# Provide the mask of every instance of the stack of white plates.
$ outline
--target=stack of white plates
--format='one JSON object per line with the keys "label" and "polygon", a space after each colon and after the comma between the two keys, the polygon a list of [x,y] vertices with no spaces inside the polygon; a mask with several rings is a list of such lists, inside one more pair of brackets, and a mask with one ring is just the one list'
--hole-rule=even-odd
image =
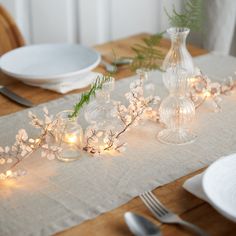
{"label": "stack of white plates", "polygon": [[[73,81],[78,78],[86,78],[86,75],[99,64],[101,59],[99,53],[90,48],[81,45],[71,44],[44,44],[40,45],[35,45],[22,47],[9,52],[2,56],[0,62],[1,69],[4,73],[13,77],[27,84],[35,86],[39,86],[43,84],[53,84]],[[82,87],[86,86],[86,82],[83,80]],[[88,84],[91,82],[89,79]]]}

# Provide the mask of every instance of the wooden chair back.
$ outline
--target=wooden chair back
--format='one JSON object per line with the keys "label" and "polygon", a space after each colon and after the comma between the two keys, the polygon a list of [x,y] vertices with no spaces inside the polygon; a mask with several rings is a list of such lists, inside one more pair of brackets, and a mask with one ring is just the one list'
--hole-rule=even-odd
{"label": "wooden chair back", "polygon": [[25,42],[23,37],[14,20],[12,17],[4,7],[0,4],[0,56],[9,51],[14,49],[25,45]]}

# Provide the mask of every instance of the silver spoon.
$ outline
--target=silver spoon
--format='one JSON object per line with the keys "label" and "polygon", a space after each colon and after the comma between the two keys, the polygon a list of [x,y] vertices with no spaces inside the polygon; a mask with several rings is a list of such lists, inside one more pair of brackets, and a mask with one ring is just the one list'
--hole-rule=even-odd
{"label": "silver spoon", "polygon": [[106,60],[101,60],[100,64],[105,67],[106,71],[111,72],[109,73],[113,73],[117,71],[117,66],[127,65],[131,64],[133,60],[129,58],[118,58],[120,59],[113,60],[111,64],[105,61]]}
{"label": "silver spoon", "polygon": [[124,216],[126,223],[131,232],[136,236],[160,236],[162,235],[160,230],[159,227],[158,227],[146,218],[144,217],[131,212],[126,212]]}
{"label": "silver spoon", "polygon": [[109,63],[103,60],[101,60],[100,64],[105,67],[106,71],[111,73],[115,73],[117,69],[117,67],[116,66]]}

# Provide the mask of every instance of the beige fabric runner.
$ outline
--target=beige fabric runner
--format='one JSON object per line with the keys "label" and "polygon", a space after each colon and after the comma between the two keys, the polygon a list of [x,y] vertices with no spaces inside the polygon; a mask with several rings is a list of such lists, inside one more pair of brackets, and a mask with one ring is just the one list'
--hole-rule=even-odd
{"label": "beige fabric runner", "polygon": [[[153,189],[210,164],[221,156],[236,152],[236,94],[223,98],[223,111],[219,113],[211,112],[207,103],[197,111],[196,120],[193,126],[199,137],[195,143],[184,146],[165,145],[158,142],[155,137],[160,129],[159,124],[150,122],[132,129],[125,137],[128,143],[126,152],[116,157],[84,158],[72,163],[64,163],[57,161],[47,161],[36,154],[24,162],[25,168],[29,171],[27,175],[16,180],[0,183],[0,235],[8,236],[19,235],[48,235],[79,224],[85,220],[93,218],[100,214],[111,210],[127,202],[145,190]],[[34,131],[28,125],[27,110],[10,115],[0,118],[0,145],[11,144],[18,129],[23,128],[27,129],[29,134],[33,135]],[[203,71],[218,77],[230,75],[236,70],[236,59],[232,57],[224,57],[217,55],[207,55],[195,59],[195,63],[200,66]],[[36,113],[40,114],[44,105],[54,114],[65,109],[71,108],[78,99],[79,95],[70,95],[32,109]],[[116,89],[113,95],[113,99],[120,100],[128,89],[131,81],[134,77],[116,82]],[[153,72],[150,81],[156,84],[159,95],[163,97],[166,92],[162,85],[160,72]],[[85,125],[84,121],[80,122]]]}

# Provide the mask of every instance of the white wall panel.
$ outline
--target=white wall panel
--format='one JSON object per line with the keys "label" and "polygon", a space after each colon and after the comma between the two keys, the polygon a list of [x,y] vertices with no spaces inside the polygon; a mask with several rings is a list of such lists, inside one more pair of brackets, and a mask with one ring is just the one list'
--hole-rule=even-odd
{"label": "white wall panel", "polygon": [[118,0],[120,1],[115,0],[111,0],[112,4],[111,9],[112,34],[112,38],[118,38],[142,32],[151,32],[153,33],[158,31],[158,23],[159,19],[158,8],[158,2],[160,1],[154,0]]}
{"label": "white wall panel", "polygon": [[110,1],[112,0],[78,0],[78,25],[80,38],[80,42],[84,44],[91,45],[92,45],[105,42],[111,39],[110,32]]}
{"label": "white wall panel", "polygon": [[30,43],[31,41],[30,22],[30,16],[29,1],[31,0],[0,0],[0,3],[4,5],[10,13],[15,19],[26,41],[26,43]]}
{"label": "white wall panel", "polygon": [[16,1],[17,0],[0,0],[0,3],[4,5],[4,7],[6,7],[8,11],[12,14],[13,17],[16,17],[16,6],[15,8],[16,4],[15,5]]}
{"label": "white wall panel", "polygon": [[179,9],[181,5],[181,0],[0,0],[0,1],[10,12],[16,20],[25,38],[28,43],[40,43],[77,42],[88,45],[92,45],[102,43],[142,32],[156,33],[165,30],[168,26],[168,18],[164,11],[164,7],[171,10],[174,3]]}
{"label": "white wall panel", "polygon": [[168,13],[172,13],[173,6],[175,6],[175,7],[178,13],[180,11],[182,6],[183,0],[160,0],[159,3],[158,9],[159,11],[159,21],[160,23],[159,28],[160,26],[159,31],[161,32],[165,30],[169,27],[169,20],[164,9],[166,9]]}
{"label": "white wall panel", "polygon": [[26,43],[30,44],[31,42],[31,19],[30,4],[30,0],[15,0],[16,16],[16,20],[19,27],[26,41]]}
{"label": "white wall panel", "polygon": [[48,43],[71,42],[75,42],[77,37],[76,35],[75,16],[76,11],[75,10],[75,0],[31,0],[30,5],[31,3],[31,18],[32,18],[31,22],[32,42],[35,43]]}

